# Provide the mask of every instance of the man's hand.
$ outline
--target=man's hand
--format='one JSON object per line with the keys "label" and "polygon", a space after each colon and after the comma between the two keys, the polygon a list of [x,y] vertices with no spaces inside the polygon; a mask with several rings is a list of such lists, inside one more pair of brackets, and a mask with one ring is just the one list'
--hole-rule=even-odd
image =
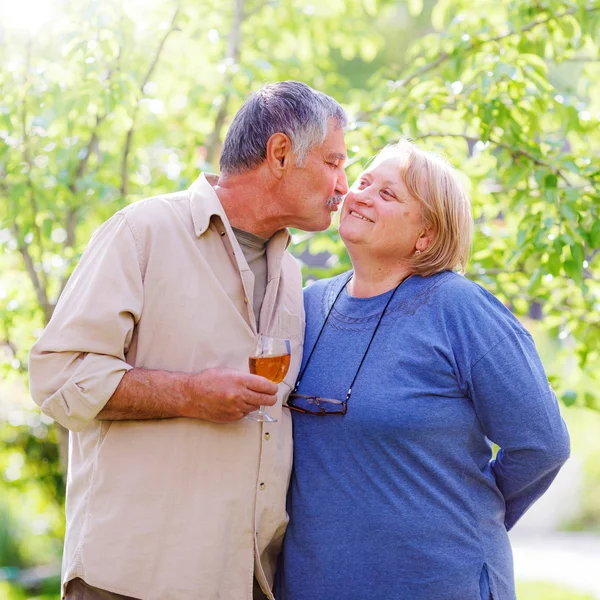
{"label": "man's hand", "polygon": [[225,368],[215,368],[196,373],[190,374],[185,384],[185,392],[186,402],[180,415],[189,418],[198,418],[217,423],[224,423],[238,420],[257,409],[262,405],[273,406],[277,401],[277,385],[263,377]]}
{"label": "man's hand", "polygon": [[173,372],[135,368],[126,373],[112,396],[96,418],[103,420],[135,420],[164,419],[181,417],[205,420],[216,423],[225,423],[239,420],[262,405],[274,405],[277,400],[277,385],[262,377],[227,368],[214,368],[195,373]]}

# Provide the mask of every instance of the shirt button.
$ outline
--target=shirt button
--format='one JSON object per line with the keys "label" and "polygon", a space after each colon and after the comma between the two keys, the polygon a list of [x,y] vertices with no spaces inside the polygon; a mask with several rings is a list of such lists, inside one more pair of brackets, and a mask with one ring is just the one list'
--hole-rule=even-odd
{"label": "shirt button", "polygon": [[268,432],[267,431],[264,435],[265,440],[269,440],[270,438],[270,433]]}
{"label": "shirt button", "polygon": [[259,485],[260,490],[264,490],[266,486],[267,485],[263,482],[262,481]]}
{"label": "shirt button", "polygon": [[226,231],[225,233],[225,231],[220,231],[222,232],[219,232],[221,236],[225,236]]}
{"label": "shirt button", "polygon": [[247,297],[244,297],[244,301],[247,305],[249,301]]}

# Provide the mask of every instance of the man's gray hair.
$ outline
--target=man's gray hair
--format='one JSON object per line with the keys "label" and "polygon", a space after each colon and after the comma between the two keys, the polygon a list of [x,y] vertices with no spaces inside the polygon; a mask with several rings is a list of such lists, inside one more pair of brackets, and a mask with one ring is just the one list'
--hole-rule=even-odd
{"label": "man's gray hair", "polygon": [[311,149],[322,144],[326,138],[329,119],[334,119],[339,128],[344,128],[347,123],[347,117],[342,107],[332,98],[321,92],[315,90],[303,83],[295,81],[286,81],[264,85],[259,91],[250,95],[235,116],[225,138],[220,159],[220,168],[222,173],[240,173],[256,168],[265,160],[267,143],[270,137],[277,133],[284,133],[290,138],[298,167],[303,167],[308,154]]}

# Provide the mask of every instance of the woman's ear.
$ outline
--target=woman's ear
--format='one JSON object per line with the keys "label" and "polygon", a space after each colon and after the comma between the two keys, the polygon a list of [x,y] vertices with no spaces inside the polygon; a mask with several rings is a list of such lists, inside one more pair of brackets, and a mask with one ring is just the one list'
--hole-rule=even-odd
{"label": "woman's ear", "polygon": [[415,249],[419,252],[423,252],[429,248],[432,245],[435,238],[435,232],[433,226],[427,224],[421,231],[417,240],[415,244]]}
{"label": "woman's ear", "polygon": [[278,179],[282,177],[291,162],[292,148],[291,141],[289,137],[283,133],[275,133],[268,139],[266,150],[266,160],[269,167]]}

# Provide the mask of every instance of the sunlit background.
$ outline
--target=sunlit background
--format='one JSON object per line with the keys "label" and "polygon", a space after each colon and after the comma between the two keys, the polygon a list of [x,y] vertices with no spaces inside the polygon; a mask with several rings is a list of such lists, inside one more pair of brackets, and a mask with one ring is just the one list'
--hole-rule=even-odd
{"label": "sunlit background", "polygon": [[[487,287],[509,306],[533,334],[571,432],[573,455],[549,492],[512,531],[519,600],[600,600],[600,106],[600,1],[583,0],[201,0],[1,0],[0,5],[0,600],[58,599],[64,503],[65,432],[40,413],[27,394],[27,353],[51,315],[58,297],[93,230],[120,207],[145,196],[187,188],[201,170],[217,171],[219,148],[231,117],[247,93],[267,81],[299,79],[336,97],[348,110],[349,179],[381,146],[407,135],[446,155],[469,179],[477,227],[468,277]],[[294,232],[294,252],[302,263],[306,281],[348,269],[348,261],[334,227],[322,235]]]}

